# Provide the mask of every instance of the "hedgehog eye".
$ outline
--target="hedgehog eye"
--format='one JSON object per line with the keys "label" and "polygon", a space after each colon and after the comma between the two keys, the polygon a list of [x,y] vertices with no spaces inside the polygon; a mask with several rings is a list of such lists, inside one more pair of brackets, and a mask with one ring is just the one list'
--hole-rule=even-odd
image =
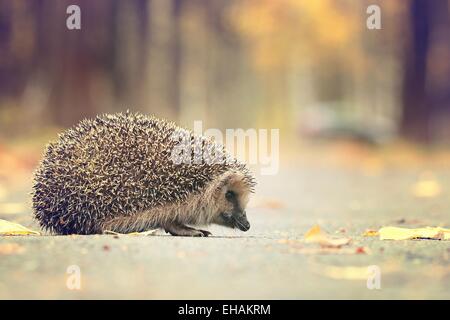
{"label": "hedgehog eye", "polygon": [[232,201],[235,197],[235,193],[232,191],[227,191],[225,195],[225,196],[228,201]]}
{"label": "hedgehog eye", "polygon": [[222,212],[222,216],[227,220],[231,219],[232,218],[232,214],[230,213],[228,213],[224,212],[223,214]]}

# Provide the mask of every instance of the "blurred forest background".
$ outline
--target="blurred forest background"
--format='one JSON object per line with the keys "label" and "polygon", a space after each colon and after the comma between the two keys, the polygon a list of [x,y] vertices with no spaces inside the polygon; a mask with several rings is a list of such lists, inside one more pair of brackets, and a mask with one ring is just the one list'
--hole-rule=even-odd
{"label": "blurred forest background", "polygon": [[[126,110],[141,111],[174,120],[190,128],[195,120],[204,120],[204,128],[281,128],[281,140],[300,140],[306,137],[349,138],[364,142],[379,144],[404,139],[422,144],[447,144],[450,140],[450,0],[408,0],[402,1],[380,0],[150,0],[69,0],[0,0],[0,153],[13,141],[33,141],[42,136],[54,138],[56,131],[74,124],[83,118],[101,113]],[[66,26],[66,9],[72,3],[81,7],[81,30],[68,30]],[[380,5],[382,30],[369,30],[366,25],[368,5]],[[24,161],[34,165],[35,160],[26,146]]]}
{"label": "blurred forest background", "polygon": [[[143,238],[66,238],[59,237],[2,239],[0,254],[0,298],[185,298],[270,298],[311,298],[440,299],[449,297],[450,251],[446,242],[382,242],[362,239],[362,231],[383,226],[450,226],[450,0],[0,0],[0,218],[40,230],[31,213],[32,174],[43,154],[44,146],[61,131],[97,114],[132,110],[163,117],[192,129],[195,120],[203,120],[203,128],[280,129],[280,167],[275,175],[262,175],[257,167],[250,167],[259,182],[248,206],[252,225],[249,236],[218,231],[219,238],[210,242],[170,241],[155,237],[150,244]],[[317,222],[334,237],[353,237],[351,247],[314,249],[303,244],[303,233]],[[68,264],[83,268],[83,291],[67,290],[65,277]],[[366,290],[366,265],[382,268],[383,290]],[[81,8],[81,30],[69,30],[66,25],[68,6],[75,4]],[[368,6],[378,5],[381,10],[381,30],[367,28]]]}

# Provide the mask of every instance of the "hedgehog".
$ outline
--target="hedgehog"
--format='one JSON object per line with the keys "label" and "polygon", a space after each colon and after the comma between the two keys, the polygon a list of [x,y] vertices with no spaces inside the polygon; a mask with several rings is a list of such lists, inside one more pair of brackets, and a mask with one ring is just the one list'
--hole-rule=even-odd
{"label": "hedgehog", "polygon": [[59,135],[57,140],[48,144],[34,176],[32,195],[34,217],[43,229],[55,234],[100,234],[108,231],[120,233],[139,232],[159,228],[174,236],[210,236],[211,232],[193,227],[214,224],[246,231],[250,228],[245,209],[256,184],[255,179],[246,165],[232,157],[223,146],[210,137],[196,134],[171,122],[142,114],[128,112],[100,115],[93,119],[86,119]]}

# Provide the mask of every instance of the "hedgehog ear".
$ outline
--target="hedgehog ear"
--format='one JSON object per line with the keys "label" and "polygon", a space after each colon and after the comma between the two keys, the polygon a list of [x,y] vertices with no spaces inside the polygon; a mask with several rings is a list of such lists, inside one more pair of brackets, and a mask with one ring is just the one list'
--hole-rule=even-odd
{"label": "hedgehog ear", "polygon": [[209,189],[214,198],[217,199],[221,196],[225,188],[229,185],[230,181],[230,172],[226,172],[216,178],[211,184]]}
{"label": "hedgehog ear", "polygon": [[224,189],[224,188],[234,184],[237,183],[242,180],[242,178],[238,173],[234,172],[227,172],[219,176],[219,177],[215,186],[215,191],[218,192]]}
{"label": "hedgehog ear", "polygon": [[224,173],[226,174],[221,175],[218,179],[215,186],[215,191],[218,192],[224,189],[230,182],[231,178],[229,173]]}
{"label": "hedgehog ear", "polygon": [[216,198],[221,195],[223,191],[231,186],[233,187],[233,191],[237,191],[240,195],[244,190],[252,191],[248,187],[245,181],[245,177],[241,173],[234,171],[228,171],[217,177],[210,189]]}

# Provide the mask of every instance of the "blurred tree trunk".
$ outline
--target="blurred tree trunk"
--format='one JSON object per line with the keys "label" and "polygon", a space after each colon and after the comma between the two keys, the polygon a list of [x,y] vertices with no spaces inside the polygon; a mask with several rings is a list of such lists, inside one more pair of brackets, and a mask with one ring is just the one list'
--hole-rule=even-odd
{"label": "blurred tree trunk", "polygon": [[449,9],[450,3],[446,0],[412,0],[410,4],[411,30],[411,38],[406,48],[405,53],[403,103],[403,115],[401,123],[401,132],[406,138],[422,142],[429,143],[443,137],[449,138],[450,113],[449,109],[450,103],[450,16]]}
{"label": "blurred tree trunk", "polygon": [[145,68],[142,81],[143,85],[142,90],[144,97],[143,103],[148,111],[155,113],[162,117],[170,118],[174,118],[179,111],[179,80],[179,74],[181,53],[180,40],[180,15],[183,8],[183,0],[151,0],[148,4],[148,12],[149,20],[147,34],[148,34],[146,51],[147,55]]}
{"label": "blurred tree trunk", "polygon": [[66,8],[73,2],[66,0],[57,2],[49,1],[42,1],[38,7],[38,50],[35,63],[37,71],[43,73],[49,85],[49,101],[47,118],[52,119],[53,123],[63,126],[69,126],[86,117],[91,117],[108,109],[112,103],[112,83],[107,73],[111,69],[113,62],[113,38],[109,22],[111,16],[114,16],[113,8],[108,1],[95,1],[79,0],[75,2],[82,8],[81,15],[81,30],[67,30],[66,25]]}
{"label": "blurred tree trunk", "polygon": [[113,44],[114,48],[111,54],[114,60],[112,74],[111,76],[114,82],[115,96],[115,110],[121,111],[128,107],[130,110],[139,109],[143,107],[140,95],[144,86],[143,83],[142,70],[146,63],[147,56],[145,51],[147,43],[148,6],[149,2],[145,0],[137,1],[116,1],[112,2],[114,16],[111,17],[111,25]]}
{"label": "blurred tree trunk", "polygon": [[207,115],[208,95],[209,91],[208,80],[208,65],[210,56],[209,43],[209,38],[210,26],[207,20],[209,1],[186,1],[183,6],[183,10],[180,16],[180,43],[183,56],[183,60],[179,68],[179,72],[180,90],[179,94],[181,103],[179,117],[180,122],[187,126],[192,126],[194,120],[206,119]]}
{"label": "blurred tree trunk", "polygon": [[426,78],[426,64],[429,46],[430,20],[430,7],[431,1],[423,0],[412,0],[410,5],[411,33],[411,37],[406,47],[405,54],[403,98],[403,113],[400,130],[403,136],[410,139],[426,142],[430,140],[430,114],[432,110],[426,102],[426,94],[425,90]]}

